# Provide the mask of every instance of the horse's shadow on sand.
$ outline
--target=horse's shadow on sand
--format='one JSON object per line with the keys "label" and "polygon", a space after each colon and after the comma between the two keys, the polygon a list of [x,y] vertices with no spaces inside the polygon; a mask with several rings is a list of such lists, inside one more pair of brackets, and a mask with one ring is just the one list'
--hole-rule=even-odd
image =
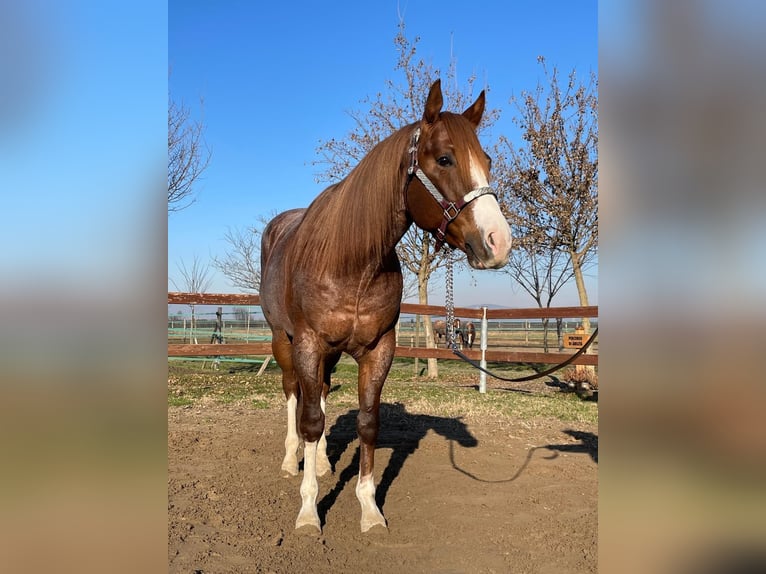
{"label": "horse's shadow on sand", "polygon": [[588,454],[595,463],[598,463],[598,435],[588,432],[573,430],[570,429],[562,432],[579,441],[579,444],[568,444],[548,445],[544,448],[557,452],[579,453]]}
{"label": "horse's shadow on sand", "polygon": [[[573,430],[562,431],[580,443],[551,444],[530,448],[525,459],[513,475],[506,478],[488,480],[462,468],[455,459],[455,443],[467,448],[478,447],[478,440],[468,429],[467,425],[459,418],[408,413],[404,405],[397,403],[380,403],[380,430],[376,449],[390,448],[392,453],[376,490],[376,503],[383,510],[388,491],[402,469],[407,458],[415,452],[429,431],[433,431],[445,438],[449,443],[449,460],[453,469],[481,483],[500,483],[513,482],[521,476],[538,450],[548,451],[547,459],[555,459],[561,452],[587,454],[598,465],[598,436],[593,433]],[[359,451],[357,441],[356,422],[358,409],[353,409],[340,416],[327,433],[327,453],[334,474],[342,456],[354,442],[354,455],[352,461],[339,472],[336,484],[318,503],[318,511],[322,524],[326,524],[326,515],[346,486],[357,477],[359,469]]]}
{"label": "horse's shadow on sand", "polygon": [[[451,443],[456,442],[461,446],[470,448],[478,446],[478,441],[469,431],[465,423],[459,418],[442,417],[408,413],[402,403],[380,403],[380,429],[376,449],[387,448],[392,449],[392,454],[376,489],[376,501],[379,507],[383,509],[388,491],[402,469],[407,458],[415,452],[429,431],[433,431],[442,436]],[[356,424],[358,409],[354,409],[340,416],[332,426],[327,434],[327,453],[334,473],[342,455],[357,438]],[[317,503],[321,522],[325,523],[326,514],[333,505],[344,488],[357,477],[359,470],[359,446],[354,445],[355,453],[352,461],[340,471],[336,485]]]}

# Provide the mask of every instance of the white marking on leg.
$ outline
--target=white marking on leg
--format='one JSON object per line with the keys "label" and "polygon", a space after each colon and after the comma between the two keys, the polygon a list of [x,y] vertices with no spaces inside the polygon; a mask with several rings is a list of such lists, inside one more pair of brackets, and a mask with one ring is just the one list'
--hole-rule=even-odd
{"label": "white marking on leg", "polygon": [[304,445],[304,473],[300,488],[302,503],[295,527],[297,529],[303,526],[313,526],[321,532],[321,528],[317,508],[318,484],[316,474],[316,464],[317,442],[306,442]]}
{"label": "white marking on leg", "polygon": [[358,482],[355,491],[361,506],[361,531],[366,532],[374,526],[379,525],[386,527],[386,521],[379,509],[375,501],[375,493],[376,489],[372,475],[363,476],[359,475]]}
{"label": "white marking on leg", "polygon": [[291,395],[287,400],[287,430],[285,442],[285,454],[281,469],[293,476],[298,475],[298,464],[297,453],[300,443],[300,439],[297,432],[296,420],[297,410],[297,399],[295,395]]}
{"label": "white marking on leg", "polygon": [[[324,428],[318,444],[317,453],[317,460],[316,464],[317,472],[317,476],[323,476],[332,469],[327,454],[327,442]],[[320,397],[320,407],[323,414],[326,414],[326,401],[324,397]]]}

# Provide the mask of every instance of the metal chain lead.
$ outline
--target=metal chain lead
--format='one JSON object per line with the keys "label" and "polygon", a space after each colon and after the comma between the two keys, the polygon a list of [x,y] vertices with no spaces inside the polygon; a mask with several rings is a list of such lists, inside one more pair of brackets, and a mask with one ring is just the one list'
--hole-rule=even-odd
{"label": "metal chain lead", "polygon": [[446,319],[446,335],[448,347],[454,350],[457,349],[457,345],[454,326],[454,303],[453,280],[453,255],[451,250],[445,243],[443,249],[447,252],[446,269],[446,290],[445,297]]}
{"label": "metal chain lead", "polygon": [[531,380],[546,376],[568,365],[584,352],[590,345],[598,333],[597,327],[588,340],[578,351],[562,363],[542,372],[527,376],[514,378],[506,378],[495,374],[485,369],[478,363],[472,361],[461,352],[458,349],[455,336],[454,323],[454,303],[453,280],[453,252],[445,243],[442,248],[447,251],[446,272],[446,287],[445,298],[446,320],[446,335],[448,347],[454,351],[456,355],[476,368],[493,377],[501,380],[513,382],[519,382]]}

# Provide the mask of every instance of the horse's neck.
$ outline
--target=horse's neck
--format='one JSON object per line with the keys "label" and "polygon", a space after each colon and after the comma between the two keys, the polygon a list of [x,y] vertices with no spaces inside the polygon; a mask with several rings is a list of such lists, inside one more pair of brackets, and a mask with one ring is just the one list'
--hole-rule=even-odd
{"label": "horse's neck", "polygon": [[374,147],[342,181],[325,189],[307,210],[304,219],[294,235],[292,253],[293,264],[318,276],[340,277],[355,276],[377,266],[386,271],[391,271],[392,261],[396,262],[395,247],[407,231],[411,223],[406,211],[404,195],[405,173],[402,169],[408,134],[403,132],[394,134]]}
{"label": "horse's neck", "polygon": [[412,221],[407,215],[406,211],[404,211],[395,215],[397,223],[393,241],[391,246],[387,246],[395,255],[396,247],[408,231],[412,225]]}
{"label": "horse's neck", "polygon": [[[376,269],[391,271],[393,266],[398,266],[396,247],[411,225],[405,209],[402,192],[394,186],[380,189],[366,198],[355,197],[360,181],[354,181],[349,186],[329,192],[341,194],[332,199],[339,203],[356,202],[354,208],[339,214],[318,205],[316,210],[309,209],[304,224],[296,233],[295,249],[298,263],[311,269],[319,262],[320,270],[329,271],[331,275],[349,275]],[[322,265],[321,261],[327,261],[326,266]],[[337,223],[329,224],[334,219]]]}

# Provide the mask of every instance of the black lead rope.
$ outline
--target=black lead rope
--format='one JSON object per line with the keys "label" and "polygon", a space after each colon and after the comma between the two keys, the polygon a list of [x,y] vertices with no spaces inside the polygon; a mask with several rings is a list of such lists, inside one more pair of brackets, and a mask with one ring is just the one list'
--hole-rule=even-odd
{"label": "black lead rope", "polygon": [[[520,382],[532,380],[543,377],[565,367],[586,351],[595,338],[598,332],[598,326],[594,331],[584,345],[575,353],[565,361],[540,373],[516,378],[508,378],[497,375],[484,368],[478,363],[470,359],[458,350],[454,327],[454,301],[452,268],[453,260],[445,242],[443,247],[448,251],[446,262],[446,281],[445,300],[446,318],[445,335],[452,352],[461,359],[481,371],[497,379],[508,382]],[[414,144],[410,150],[413,154],[413,166],[415,165]],[[438,254],[440,246],[435,250]]]}
{"label": "black lead rope", "polygon": [[568,365],[583,353],[588,348],[595,338],[598,332],[598,326],[583,346],[574,354],[565,361],[549,369],[539,373],[522,377],[512,378],[508,378],[497,375],[480,366],[480,364],[470,359],[461,352],[454,346],[452,350],[457,356],[477,369],[497,379],[508,382],[520,382],[527,381],[543,377],[556,371]]}

